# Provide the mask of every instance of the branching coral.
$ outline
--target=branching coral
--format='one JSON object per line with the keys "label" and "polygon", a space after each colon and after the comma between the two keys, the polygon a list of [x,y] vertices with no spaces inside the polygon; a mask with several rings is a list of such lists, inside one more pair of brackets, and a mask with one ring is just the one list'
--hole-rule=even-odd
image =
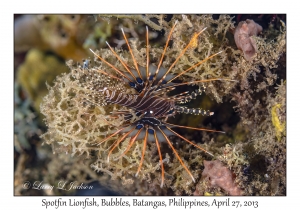
{"label": "branching coral", "polygon": [[35,110],[39,110],[42,99],[48,92],[47,88],[45,83],[52,84],[52,82],[56,76],[64,72],[67,72],[68,70],[64,63],[55,56],[50,54],[48,54],[36,49],[32,49],[27,53],[25,62],[18,68],[17,76],[17,80],[33,102]]}

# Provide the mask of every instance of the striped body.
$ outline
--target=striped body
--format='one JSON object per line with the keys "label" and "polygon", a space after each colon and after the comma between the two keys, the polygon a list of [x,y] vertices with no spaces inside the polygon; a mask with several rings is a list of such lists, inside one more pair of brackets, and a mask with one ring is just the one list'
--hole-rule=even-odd
{"label": "striped body", "polygon": [[155,117],[165,117],[167,116],[169,111],[175,108],[175,103],[173,100],[169,100],[162,97],[155,96],[155,95],[146,96],[141,96],[138,94],[128,94],[113,90],[107,89],[104,91],[104,95],[107,101],[111,103],[117,104],[130,108],[134,109],[137,112],[145,113]]}

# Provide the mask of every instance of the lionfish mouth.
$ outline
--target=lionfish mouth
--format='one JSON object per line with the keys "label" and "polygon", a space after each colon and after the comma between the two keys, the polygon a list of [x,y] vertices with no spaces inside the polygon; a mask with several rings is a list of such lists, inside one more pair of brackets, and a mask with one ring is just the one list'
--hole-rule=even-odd
{"label": "lionfish mouth", "polygon": [[[123,115],[125,120],[123,126],[116,130],[116,131],[99,142],[99,145],[118,135],[119,133],[120,137],[112,145],[108,153],[107,162],[110,156],[117,146],[123,142],[126,138],[130,138],[128,146],[117,159],[123,157],[130,149],[137,140],[143,140],[142,154],[136,174],[137,177],[140,171],[141,171],[145,154],[147,142],[151,141],[156,143],[157,148],[160,160],[161,172],[161,188],[164,184],[164,173],[163,156],[160,147],[161,142],[167,142],[182,166],[187,172],[194,183],[195,180],[192,174],[174,147],[169,137],[173,135],[178,137],[197,148],[212,156],[214,155],[173,130],[174,127],[204,131],[226,133],[221,131],[177,125],[168,123],[167,121],[168,117],[181,113],[209,116],[213,115],[213,112],[208,111],[197,108],[188,108],[180,105],[190,101],[206,90],[204,85],[199,86],[199,89],[190,93],[186,92],[171,96],[167,96],[167,93],[179,86],[185,85],[196,84],[214,81],[236,81],[231,79],[215,78],[177,83],[172,82],[176,79],[221,53],[222,51],[216,53],[199,62],[177,75],[170,74],[170,72],[177,62],[184,54],[195,42],[200,34],[204,32],[206,28],[195,34],[187,45],[167,70],[161,66],[172,34],[177,23],[176,21],[169,34],[162,54],[157,67],[150,63],[149,48],[149,36],[148,27],[146,27],[146,67],[139,66],[134,56],[131,48],[123,29],[122,32],[132,58],[134,64],[134,68],[130,68],[128,64],[118,55],[110,45],[106,42],[111,51],[114,55],[121,63],[126,71],[122,71],[101,57],[92,50],[90,50],[97,58],[112,69],[115,73],[114,75],[106,72],[100,69],[95,69],[91,70],[107,76],[111,79],[128,85],[135,90],[135,94],[128,94],[123,91],[107,87],[101,88],[91,84],[93,90],[104,97],[106,103],[111,104],[117,104],[128,108],[134,112],[138,119],[132,122],[132,113],[128,111],[117,111],[110,114],[113,116]],[[91,75],[88,71],[85,64],[83,70],[87,71],[86,75]]]}

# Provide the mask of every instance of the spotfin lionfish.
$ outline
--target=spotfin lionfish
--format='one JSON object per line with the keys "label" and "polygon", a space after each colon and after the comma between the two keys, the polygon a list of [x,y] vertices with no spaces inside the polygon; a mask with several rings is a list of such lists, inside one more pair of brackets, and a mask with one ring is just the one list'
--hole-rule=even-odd
{"label": "spotfin lionfish", "polygon": [[[104,65],[108,65],[116,74],[110,74],[100,69],[86,70],[85,76],[88,87],[94,94],[90,102],[96,104],[101,104],[96,98],[102,97],[106,104],[115,104],[126,107],[133,111],[137,119],[132,123],[133,116],[132,112],[125,110],[113,111],[110,116],[114,116],[123,115],[125,120],[123,125],[111,134],[98,143],[101,144],[118,135],[122,135],[110,146],[108,154],[107,161],[109,161],[109,157],[119,144],[123,142],[127,138],[131,138],[127,147],[118,158],[123,157],[130,149],[137,140],[143,140],[142,154],[136,174],[137,177],[141,170],[148,141],[157,143],[156,144],[160,160],[161,174],[161,188],[164,184],[164,173],[163,156],[160,147],[160,142],[167,142],[182,166],[187,172],[195,183],[195,180],[192,174],[175,149],[169,137],[173,135],[178,137],[199,149],[212,156],[214,155],[173,130],[172,128],[176,127],[201,131],[217,132],[224,133],[220,131],[177,125],[166,122],[168,118],[177,114],[182,113],[207,116],[213,115],[213,112],[203,110],[199,108],[189,108],[179,104],[184,104],[194,99],[205,90],[204,84],[196,90],[190,93],[187,91],[176,95],[168,96],[165,94],[180,86],[220,80],[235,81],[230,79],[214,78],[187,82],[175,83],[173,81],[198,66],[221,53],[222,51],[214,54],[208,57],[177,75],[169,74],[173,67],[184,54],[194,43],[198,36],[206,30],[205,28],[193,36],[189,43],[182,51],[168,69],[161,66],[172,34],[177,23],[176,21],[169,34],[157,67],[150,64],[149,45],[149,36],[148,27],[146,27],[146,67],[141,67],[137,62],[123,29],[121,29],[130,54],[134,63],[134,67],[130,67],[114,50],[107,41],[106,43],[113,54],[123,66],[126,71],[122,71],[90,49],[90,50]],[[135,94],[128,94],[120,90],[107,87],[101,87],[97,85],[97,77],[96,73],[102,74],[134,89]]]}

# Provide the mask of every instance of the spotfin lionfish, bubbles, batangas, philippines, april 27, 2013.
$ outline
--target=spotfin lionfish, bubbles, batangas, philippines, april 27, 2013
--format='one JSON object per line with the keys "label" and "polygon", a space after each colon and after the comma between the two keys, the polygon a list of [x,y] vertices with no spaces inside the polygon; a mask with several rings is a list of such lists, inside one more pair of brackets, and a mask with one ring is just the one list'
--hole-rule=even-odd
{"label": "spotfin lionfish, bubbles, batangas, philippines, april 27, 2013", "polygon": [[[200,108],[188,108],[180,105],[190,101],[205,91],[205,86],[201,85],[198,89],[190,93],[188,91],[178,94],[170,96],[166,94],[175,89],[179,86],[190,85],[214,81],[236,81],[231,79],[219,78],[212,78],[178,83],[173,81],[198,66],[221,53],[221,51],[209,56],[187,69],[176,75],[170,74],[170,71],[182,56],[197,40],[198,36],[206,30],[206,28],[195,34],[185,48],[179,54],[175,60],[168,69],[162,67],[163,60],[171,38],[172,34],[177,23],[177,20],[169,33],[164,49],[157,66],[150,64],[150,52],[148,27],[146,27],[146,66],[144,67],[138,64],[123,29],[121,29],[134,65],[130,67],[114,50],[106,41],[108,46],[113,54],[123,66],[125,70],[122,70],[103,58],[91,49],[90,50],[95,56],[95,60],[100,60],[104,65],[108,65],[115,73],[109,73],[98,68],[88,69],[88,61],[85,61],[81,69],[82,73],[82,79],[85,84],[81,86],[90,91],[83,103],[89,103],[95,105],[116,104],[127,108],[131,110],[120,110],[111,112],[110,117],[113,118],[122,115],[124,116],[124,124],[120,127],[114,130],[113,133],[101,140],[99,144],[106,142],[115,136],[121,135],[108,149],[107,161],[110,161],[110,156],[119,144],[125,141],[126,138],[130,138],[128,145],[117,159],[122,158],[130,149],[137,140],[143,140],[143,145],[142,152],[136,174],[137,177],[142,168],[147,142],[155,142],[160,160],[161,176],[161,188],[164,184],[164,175],[165,171],[163,161],[163,156],[159,143],[166,142],[170,147],[182,166],[187,172],[195,183],[195,180],[192,174],[174,147],[169,137],[173,135],[178,137],[197,148],[212,156],[214,155],[173,130],[172,128],[176,127],[201,131],[226,133],[222,131],[212,130],[185,126],[168,123],[166,119],[179,113],[209,116],[213,115],[213,112],[203,110]],[[96,85],[102,74],[110,79],[128,86],[134,90],[133,94],[124,92],[120,89]]]}

